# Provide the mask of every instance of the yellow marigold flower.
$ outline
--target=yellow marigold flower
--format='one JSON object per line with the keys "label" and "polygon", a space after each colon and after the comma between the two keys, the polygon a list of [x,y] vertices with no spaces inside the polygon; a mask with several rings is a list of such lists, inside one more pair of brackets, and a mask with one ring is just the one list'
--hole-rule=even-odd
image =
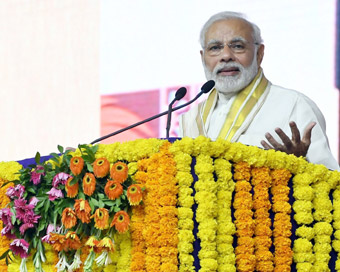
{"label": "yellow marigold flower", "polygon": [[83,223],[90,223],[91,219],[90,220],[91,214],[91,208],[87,200],[81,199],[77,199],[76,198],[74,207],[76,215],[82,222]]}
{"label": "yellow marigold flower", "polygon": [[120,183],[122,183],[127,179],[128,175],[128,168],[127,164],[126,164],[122,162],[117,162],[111,166],[110,175],[112,179]]}
{"label": "yellow marigold flower", "polygon": [[70,163],[70,169],[72,173],[76,176],[80,174],[83,169],[84,165],[84,161],[82,157],[79,157],[75,156],[77,157],[72,157]]}
{"label": "yellow marigold flower", "polygon": [[122,195],[123,191],[123,187],[122,186],[118,181],[112,180],[108,180],[108,181],[106,184],[104,189],[105,193],[110,200],[114,200],[118,198]]}
{"label": "yellow marigold flower", "polygon": [[114,226],[118,232],[123,233],[127,231],[129,227],[130,221],[129,215],[124,211],[120,211],[115,214],[112,222],[111,223],[111,227],[113,227]]}
{"label": "yellow marigold flower", "polygon": [[76,213],[70,208],[65,208],[62,213],[62,224],[66,227],[64,228],[69,229],[76,225],[77,221]]}
{"label": "yellow marigold flower", "polygon": [[90,196],[94,193],[96,185],[96,181],[95,176],[91,173],[86,173],[84,177],[83,178],[83,190],[84,194]]}
{"label": "yellow marigold flower", "polygon": [[76,197],[78,193],[79,187],[79,185],[78,180],[75,184],[71,185],[71,183],[73,179],[73,177],[69,177],[65,185],[65,189],[67,193],[67,197],[72,198]]}
{"label": "yellow marigold flower", "polygon": [[313,207],[313,205],[311,201],[299,200],[295,200],[293,204],[293,208],[295,212],[295,213],[302,212],[311,212]]}
{"label": "yellow marigold flower", "polygon": [[136,184],[130,185],[127,191],[127,197],[130,204],[130,205],[135,206],[133,205],[138,205],[141,201],[143,197],[143,195],[142,190],[140,186]]}
{"label": "yellow marigold flower", "polygon": [[305,212],[298,212],[300,213],[296,213],[294,216],[295,221],[300,225],[303,224],[307,224],[307,225],[312,223],[314,220],[313,215],[311,213]]}
{"label": "yellow marigold flower", "polygon": [[109,213],[107,209],[103,208],[98,208],[95,212],[91,217],[92,218],[94,218],[95,222],[95,227],[98,229],[102,229],[100,230],[107,229],[109,226]]}
{"label": "yellow marigold flower", "polygon": [[[297,271],[307,271],[305,272],[313,271],[313,267],[314,268],[312,263],[302,262],[304,263],[297,263],[296,266]],[[323,271],[321,270],[316,270],[319,271]],[[325,271],[327,271],[326,269]]]}
{"label": "yellow marigold flower", "polygon": [[94,175],[98,178],[102,178],[106,176],[109,173],[110,165],[109,161],[105,158],[97,158],[93,163],[93,169]]}
{"label": "yellow marigold flower", "polygon": [[297,200],[303,200],[312,201],[314,197],[314,192],[312,187],[308,186],[298,186],[294,188],[293,197]]}
{"label": "yellow marigold flower", "polygon": [[295,240],[294,243],[293,251],[295,252],[304,253],[312,252],[312,247],[313,247],[312,243],[308,240],[303,238],[299,238]]}

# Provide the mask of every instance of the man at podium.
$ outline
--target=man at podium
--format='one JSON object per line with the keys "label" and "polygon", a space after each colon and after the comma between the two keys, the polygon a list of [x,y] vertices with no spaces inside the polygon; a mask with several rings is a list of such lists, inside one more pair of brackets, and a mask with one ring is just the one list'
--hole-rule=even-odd
{"label": "man at podium", "polygon": [[200,34],[200,41],[202,49],[200,52],[206,78],[214,80],[216,84],[214,89],[206,100],[191,109],[180,117],[180,124],[182,136],[195,137],[203,135],[212,139],[222,138],[234,142],[239,142],[249,145],[253,145],[265,148],[278,150],[298,156],[305,156],[310,163],[323,164],[331,170],[339,170],[339,165],[331,153],[327,138],[325,120],[322,113],[313,101],[301,93],[274,85],[267,80],[261,67],[261,63],[264,55],[264,48],[259,27],[245,18],[242,14],[231,12],[222,12],[212,16],[204,25]]}

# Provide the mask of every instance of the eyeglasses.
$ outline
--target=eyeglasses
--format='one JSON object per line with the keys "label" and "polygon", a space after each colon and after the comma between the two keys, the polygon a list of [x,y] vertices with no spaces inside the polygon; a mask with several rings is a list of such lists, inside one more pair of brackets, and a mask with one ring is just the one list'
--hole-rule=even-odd
{"label": "eyeglasses", "polygon": [[249,48],[249,44],[252,44],[259,45],[259,43],[251,43],[247,41],[235,41],[228,43],[214,42],[210,44],[206,47],[204,48],[208,55],[211,56],[216,56],[220,55],[223,50],[224,50],[225,46],[228,46],[232,52],[238,54],[243,53]]}

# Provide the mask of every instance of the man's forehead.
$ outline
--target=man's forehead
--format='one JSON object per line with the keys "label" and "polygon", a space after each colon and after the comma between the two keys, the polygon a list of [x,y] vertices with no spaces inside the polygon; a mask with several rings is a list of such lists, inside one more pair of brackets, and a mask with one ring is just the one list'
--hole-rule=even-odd
{"label": "man's forehead", "polygon": [[206,43],[213,40],[225,41],[229,41],[238,38],[242,38],[249,41],[252,37],[253,30],[250,24],[244,20],[236,18],[231,18],[233,19],[228,19],[216,21],[211,25],[206,33],[205,39]]}

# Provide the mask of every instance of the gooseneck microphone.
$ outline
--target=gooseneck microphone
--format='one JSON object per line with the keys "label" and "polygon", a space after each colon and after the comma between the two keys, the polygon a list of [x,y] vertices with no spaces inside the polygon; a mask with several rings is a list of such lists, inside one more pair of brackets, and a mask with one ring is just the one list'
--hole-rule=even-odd
{"label": "gooseneck microphone", "polygon": [[173,111],[172,107],[175,102],[180,100],[181,99],[185,96],[187,92],[186,88],[182,87],[179,89],[178,89],[175,95],[175,97],[169,105],[168,110],[167,122],[166,131],[166,138],[169,138],[169,134],[171,123],[171,115]]}
{"label": "gooseneck microphone", "polygon": [[[107,135],[101,137],[91,142],[90,144],[94,144],[98,142],[103,140],[121,133],[135,127],[160,117],[166,114],[170,111],[166,111],[161,113],[141,121],[129,126],[116,131]],[[207,93],[211,91],[215,84],[216,83],[212,80],[208,80],[201,88],[201,90],[193,99],[186,103],[177,107],[173,108],[172,112],[173,111],[175,111],[189,105],[199,98],[203,93]]]}

